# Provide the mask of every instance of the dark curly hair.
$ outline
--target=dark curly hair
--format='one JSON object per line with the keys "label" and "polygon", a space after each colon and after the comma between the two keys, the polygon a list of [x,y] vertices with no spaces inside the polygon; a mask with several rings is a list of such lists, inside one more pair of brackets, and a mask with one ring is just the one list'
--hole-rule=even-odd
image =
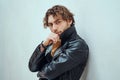
{"label": "dark curly hair", "polygon": [[72,20],[72,24],[74,24],[75,23],[73,15],[67,8],[61,5],[56,5],[52,7],[53,8],[48,9],[43,20],[44,27],[46,28],[48,25],[48,18],[51,14],[54,18],[54,16],[59,16],[59,14],[62,18],[62,19],[67,21],[68,20]]}

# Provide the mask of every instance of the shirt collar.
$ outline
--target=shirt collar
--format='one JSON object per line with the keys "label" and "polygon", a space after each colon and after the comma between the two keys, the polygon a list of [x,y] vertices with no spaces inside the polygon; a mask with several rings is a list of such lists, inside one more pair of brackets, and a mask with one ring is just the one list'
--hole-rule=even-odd
{"label": "shirt collar", "polygon": [[60,36],[61,42],[62,40],[62,45],[68,40],[69,40],[73,33],[77,33],[76,32],[74,25],[71,26],[63,32]]}

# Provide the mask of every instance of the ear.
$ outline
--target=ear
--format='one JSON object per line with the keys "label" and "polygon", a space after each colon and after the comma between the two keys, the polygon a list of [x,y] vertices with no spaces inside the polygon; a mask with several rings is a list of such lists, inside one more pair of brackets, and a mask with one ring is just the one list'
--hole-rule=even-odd
{"label": "ear", "polygon": [[72,20],[68,20],[68,24],[71,25],[73,21]]}

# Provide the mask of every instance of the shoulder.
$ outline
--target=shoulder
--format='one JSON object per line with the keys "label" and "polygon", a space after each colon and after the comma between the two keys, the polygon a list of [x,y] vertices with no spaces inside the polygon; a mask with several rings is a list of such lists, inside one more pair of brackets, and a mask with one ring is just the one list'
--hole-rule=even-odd
{"label": "shoulder", "polygon": [[83,49],[88,49],[88,46],[84,39],[83,39],[77,35],[76,35],[74,39],[68,41],[68,47],[74,48],[77,47],[78,49],[82,48]]}

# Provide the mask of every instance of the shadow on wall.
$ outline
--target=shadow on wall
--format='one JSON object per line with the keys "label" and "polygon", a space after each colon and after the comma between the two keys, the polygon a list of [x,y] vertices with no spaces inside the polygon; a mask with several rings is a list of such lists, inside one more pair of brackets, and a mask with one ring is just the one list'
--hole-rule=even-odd
{"label": "shadow on wall", "polygon": [[[97,80],[99,80],[98,74],[97,67],[95,64],[95,61],[93,57],[91,58],[92,55],[90,54],[91,52],[90,50],[88,61],[83,73],[80,79],[78,80],[90,80],[92,76],[92,79]],[[92,71],[92,75],[91,73]],[[93,68],[94,68],[94,69],[93,70]],[[93,77],[93,75],[94,75],[94,76]]]}
{"label": "shadow on wall", "polygon": [[86,80],[87,75],[88,71],[88,62],[87,64],[81,77],[80,80]]}

